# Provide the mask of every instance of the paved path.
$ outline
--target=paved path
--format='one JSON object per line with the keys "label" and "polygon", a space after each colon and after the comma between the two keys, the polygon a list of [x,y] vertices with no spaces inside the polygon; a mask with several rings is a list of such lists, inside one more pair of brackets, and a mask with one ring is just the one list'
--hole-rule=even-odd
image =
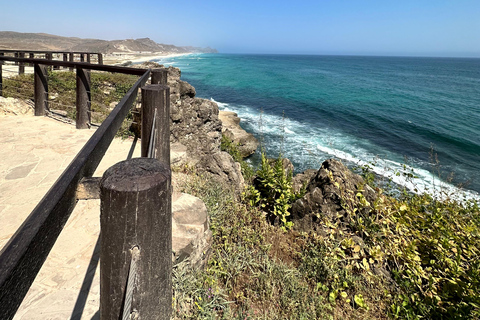
{"label": "paved path", "polygon": [[[72,126],[44,117],[22,116],[0,117],[0,246],[1,249],[94,132],[93,130],[77,130]],[[93,254],[99,233],[99,200],[78,201],[76,207],[16,315],[14,319],[98,319],[99,295],[99,269],[97,265],[97,257]],[[115,139],[100,164],[94,176],[101,176],[106,169],[117,162],[125,160],[133,141]],[[133,157],[140,156],[140,147],[138,143]]]}

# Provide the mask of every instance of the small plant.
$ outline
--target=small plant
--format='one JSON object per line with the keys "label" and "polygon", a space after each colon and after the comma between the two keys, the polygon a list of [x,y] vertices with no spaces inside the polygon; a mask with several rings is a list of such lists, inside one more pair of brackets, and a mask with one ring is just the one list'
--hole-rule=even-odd
{"label": "small plant", "polygon": [[246,198],[252,205],[256,205],[266,211],[271,222],[278,221],[283,230],[288,230],[293,226],[293,222],[289,220],[291,204],[304,195],[301,192],[297,193],[293,191],[292,184],[292,172],[285,172],[283,165],[283,159],[280,155],[273,163],[267,159],[265,153],[262,153],[262,159],[260,168],[256,171],[256,177],[253,186],[250,186],[245,194]]}

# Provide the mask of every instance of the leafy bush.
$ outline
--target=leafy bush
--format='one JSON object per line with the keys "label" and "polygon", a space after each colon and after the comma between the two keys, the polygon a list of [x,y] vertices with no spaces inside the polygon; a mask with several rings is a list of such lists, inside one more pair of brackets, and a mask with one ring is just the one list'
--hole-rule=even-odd
{"label": "leafy bush", "polygon": [[282,229],[287,230],[291,228],[293,224],[289,219],[291,206],[295,201],[303,196],[303,192],[294,192],[292,186],[292,172],[286,173],[283,164],[283,159],[280,155],[273,164],[267,159],[265,153],[262,153],[261,167],[256,172],[256,177],[253,185],[249,186],[245,194],[246,198],[252,206],[258,206],[267,212],[272,223],[277,219]]}

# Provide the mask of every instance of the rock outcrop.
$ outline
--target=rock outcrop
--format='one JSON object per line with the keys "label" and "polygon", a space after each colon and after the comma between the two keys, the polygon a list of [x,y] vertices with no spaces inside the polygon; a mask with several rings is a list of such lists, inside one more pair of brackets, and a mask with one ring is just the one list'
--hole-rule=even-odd
{"label": "rock outcrop", "polygon": [[259,143],[257,139],[250,133],[246,132],[240,125],[240,119],[235,112],[227,111],[219,111],[219,117],[223,125],[222,130],[223,135],[224,135],[235,143],[238,144],[238,148],[242,157],[245,158],[253,154],[257,150]]}
{"label": "rock outcrop", "polygon": [[[170,140],[171,146],[178,146],[182,149],[182,156],[178,162],[171,164],[175,166],[186,164],[193,166],[202,173],[206,173],[226,187],[235,189],[238,193],[243,191],[244,182],[240,167],[227,152],[222,152],[220,148],[222,135],[222,122],[219,118],[219,112],[218,105],[212,101],[195,97],[196,93],[195,88],[187,82],[180,80],[181,72],[179,68],[167,67],[167,83],[170,88]],[[162,68],[163,66],[153,61],[133,66],[143,68]],[[131,129],[139,133],[141,129],[138,124],[142,122],[137,117],[134,122],[138,123]]]}
{"label": "rock outcrop", "polygon": [[219,118],[219,112],[218,105],[212,101],[195,97],[195,88],[185,81],[180,80],[181,74],[180,69],[173,67],[168,67],[168,84],[170,88],[171,112],[171,144],[178,143],[186,147],[187,161],[201,172],[208,174],[219,182],[228,187],[232,187],[239,192],[243,190],[244,182],[240,167],[229,154],[220,150],[221,139],[222,135],[222,123]]}
{"label": "rock outcrop", "polygon": [[294,191],[294,192],[298,192],[302,189],[305,184],[305,187],[316,174],[318,170],[312,169],[308,169],[303,172],[296,175],[292,178],[292,187]]}
{"label": "rock outcrop", "polygon": [[330,220],[339,220],[347,224],[349,214],[356,208],[359,214],[367,215],[370,211],[370,206],[375,200],[377,196],[375,191],[365,183],[362,177],[350,171],[347,167],[337,160],[329,159],[323,163],[321,167],[310,180],[307,186],[306,194],[303,198],[296,201],[292,207],[292,218],[294,225],[294,229],[301,231],[322,231],[319,224],[323,216],[327,216]]}

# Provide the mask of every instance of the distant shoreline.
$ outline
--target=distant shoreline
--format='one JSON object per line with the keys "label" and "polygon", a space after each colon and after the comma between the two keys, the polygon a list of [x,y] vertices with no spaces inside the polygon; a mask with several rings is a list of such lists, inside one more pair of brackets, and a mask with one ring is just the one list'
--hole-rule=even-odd
{"label": "distant shoreline", "polygon": [[129,62],[136,64],[159,59],[184,56],[188,55],[193,54],[193,52],[183,53],[160,53],[162,52],[154,53],[155,52],[145,54],[141,53],[127,53],[121,52],[123,53],[104,54],[104,64],[120,65]]}

